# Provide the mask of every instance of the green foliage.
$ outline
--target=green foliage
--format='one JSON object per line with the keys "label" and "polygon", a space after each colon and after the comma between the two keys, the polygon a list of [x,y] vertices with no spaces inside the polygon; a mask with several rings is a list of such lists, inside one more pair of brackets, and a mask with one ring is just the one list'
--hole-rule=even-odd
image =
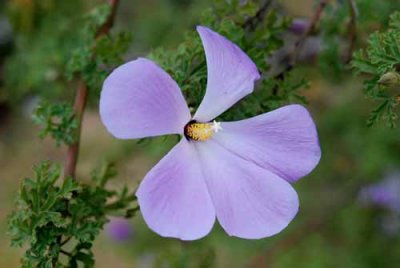
{"label": "green foliage", "polygon": [[288,103],[300,103],[304,104],[307,103],[306,98],[299,93],[299,89],[306,89],[308,86],[308,81],[300,75],[300,72],[296,70],[288,71],[283,79],[276,78],[274,79],[266,79],[261,82],[261,87],[257,90],[232,107],[230,110],[222,115],[223,120],[231,121],[248,118],[252,116],[258,115],[271,110],[276,109]]}
{"label": "green foliage", "polygon": [[[21,28],[21,32],[16,32],[17,44],[17,52],[8,59],[5,70],[5,86],[10,89],[4,95],[11,103],[20,101],[28,94],[38,94],[47,99],[59,99],[68,96],[70,81],[76,74],[80,75],[91,89],[99,91],[102,83],[111,69],[122,62],[121,57],[126,51],[131,41],[130,34],[125,32],[106,35],[96,38],[100,30],[101,25],[107,20],[111,10],[108,4],[98,5],[82,19],[84,7],[81,1],[74,0],[70,1],[59,1],[54,4],[42,8],[41,0],[34,4],[32,14],[24,14],[26,6],[11,6],[14,24],[17,29]],[[38,17],[30,18],[37,12]],[[98,97],[94,93],[91,98]],[[30,33],[35,29],[35,34]]]}
{"label": "green foliage", "polygon": [[[60,179],[60,169],[45,162],[35,168],[35,178],[24,180],[16,204],[16,208],[9,218],[9,231],[14,246],[27,247],[23,261],[24,267],[77,267],[79,263],[87,267],[94,267],[92,248],[94,240],[107,221],[107,215],[118,215],[131,218],[139,210],[135,203],[135,197],[125,186],[119,192],[106,189],[107,181],[116,175],[115,167],[109,164],[103,165],[97,170],[93,172],[90,184],[84,184],[70,178]],[[207,26],[225,36],[244,50],[256,64],[263,77],[254,93],[249,96],[220,117],[221,120],[235,120],[263,113],[289,102],[306,102],[299,93],[299,89],[307,87],[307,83],[296,70],[292,71],[286,70],[280,76],[267,78],[269,69],[268,58],[283,45],[282,34],[288,27],[290,19],[279,14],[268,6],[263,7],[255,1],[242,2],[238,0],[228,1],[220,0],[214,2],[212,7],[204,12],[200,24]],[[82,26],[69,35],[70,30],[65,24],[65,17],[55,21],[55,27],[64,26],[61,32],[48,32],[46,27],[34,26],[48,35],[49,44],[36,40],[33,35],[26,39],[26,45],[30,42],[35,43],[35,54],[44,57],[42,49],[55,49],[58,63],[37,61],[28,58],[26,68],[41,70],[30,76],[38,80],[27,84],[11,84],[10,88],[25,88],[41,94],[44,99],[52,99],[51,95],[43,92],[41,86],[45,84],[52,88],[56,99],[63,95],[57,90],[65,91],[69,82],[78,76],[90,89],[90,97],[95,97],[110,70],[122,62],[122,57],[130,43],[130,35],[124,32],[120,33],[100,34],[110,15],[111,10],[108,5],[99,5],[81,21]],[[191,109],[197,108],[203,98],[207,79],[206,61],[199,35],[193,30],[187,32],[184,40],[176,50],[156,49],[149,55],[164,68],[180,85]],[[40,137],[50,136],[55,139],[56,143],[69,145],[75,142],[79,127],[70,104],[43,102],[36,111],[34,121],[42,126]],[[214,261],[214,251],[207,250],[199,255],[198,259],[208,258],[198,264],[204,266],[211,265]],[[15,70],[23,59],[12,59],[15,64],[9,71]],[[48,70],[52,70],[49,81],[43,80]],[[18,82],[22,78],[16,74],[10,81]],[[28,47],[21,47],[22,51],[28,51]]]}
{"label": "green foliage", "polygon": [[[281,38],[281,34],[288,27],[290,20],[277,14],[274,10],[267,10],[265,14],[259,14],[260,10],[260,6],[253,1],[246,1],[243,5],[238,1],[226,1],[220,0],[214,2],[212,7],[205,11],[199,24],[209,27],[215,31],[225,36],[244,50],[256,64],[259,70],[262,74],[266,74],[269,68],[267,63],[267,59],[272,53],[283,45]],[[184,42],[180,44],[176,50],[167,50],[160,48],[153,51],[149,56],[151,58],[163,67],[179,84],[192,111],[196,109],[200,103],[205,93],[207,77],[206,61],[199,35],[194,31],[189,31],[185,36]],[[222,121],[233,118],[237,119],[255,115],[268,111],[272,108],[266,103],[271,95],[271,88],[267,88],[262,87],[254,93],[254,96],[248,98],[242,106],[235,106],[221,116]]]}
{"label": "green foliage", "polygon": [[[347,64],[352,51],[351,42],[361,42],[361,37],[374,31],[378,27],[386,26],[388,22],[388,18],[391,12],[400,8],[400,2],[396,1],[385,1],[378,4],[374,1],[368,0],[352,0],[340,1],[329,1],[324,10],[318,32],[320,34],[323,44],[322,50],[319,57],[319,64],[323,73],[335,81],[340,80],[344,77],[348,68]],[[352,32],[352,12],[350,6],[351,1],[354,3],[355,11],[354,32]]]}
{"label": "green foliage", "polygon": [[[114,165],[106,164],[98,171],[93,172],[91,185],[80,184],[71,178],[65,178],[60,185],[60,167],[52,165],[48,162],[43,162],[34,168],[35,178],[28,178],[23,181],[16,203],[16,208],[9,217],[9,233],[12,239],[12,245],[19,247],[28,244],[23,260],[23,267],[77,267],[78,263],[82,263],[86,267],[94,267],[94,261],[93,254],[91,250],[94,240],[107,221],[106,215],[110,211],[124,210],[126,215],[131,216],[138,208],[132,208],[132,204],[135,199],[134,194],[129,194],[126,187],[120,192],[112,191],[105,189],[106,182],[116,175]],[[68,261],[61,261],[61,255],[65,255]],[[113,203],[108,202],[112,199]]]}
{"label": "green foliage", "polygon": [[63,218],[63,214],[67,211],[66,204],[71,198],[74,192],[79,190],[78,186],[73,180],[69,179],[65,180],[62,186],[54,186],[60,175],[60,167],[51,167],[48,162],[44,162],[35,168],[35,179],[28,178],[24,180],[16,202],[16,209],[9,218],[9,232],[12,238],[12,245],[20,247],[26,243],[30,243],[30,247],[26,252],[23,262],[23,267],[51,267],[53,260],[58,258],[60,251],[58,239],[63,234],[63,230],[67,228],[68,222]]}
{"label": "green foliage", "polygon": [[332,1],[325,6],[324,12],[319,29],[322,41],[323,41],[324,47],[319,56],[319,64],[323,73],[336,80],[342,78],[345,73],[346,68],[345,55],[346,51],[348,48],[350,40],[349,32],[351,20],[349,1]]}
{"label": "green foliage", "polygon": [[[101,28],[107,21],[110,15],[111,9],[109,5],[100,5],[86,16],[84,26],[82,30],[82,41],[79,47],[73,50],[71,59],[67,62],[66,75],[70,81],[75,75],[79,74],[89,88],[99,93],[102,84],[111,69],[123,62],[122,57],[127,50],[131,41],[131,35],[126,32],[121,32],[117,34],[99,35]],[[94,96],[98,96],[98,94],[94,94]]]}
{"label": "green foliage", "polygon": [[354,55],[352,65],[356,73],[368,77],[364,82],[364,90],[367,97],[371,98],[379,103],[378,107],[373,110],[367,125],[373,125],[379,120],[384,120],[389,126],[394,127],[395,122],[398,117],[396,112],[399,100],[399,94],[400,84],[398,79],[396,79],[400,61],[400,28],[398,27],[400,23],[400,14],[397,12],[391,16],[390,27],[387,31],[375,32],[369,38],[367,48],[357,51]]}
{"label": "green foliage", "polygon": [[[323,150],[337,153],[327,154],[313,176],[318,179],[306,186],[297,185],[296,189],[308,207],[287,230],[275,238],[252,241],[233,239],[218,229],[210,236],[195,243],[184,243],[170,239],[161,239],[144,227],[138,232],[129,254],[137,257],[136,261],[141,263],[143,256],[150,257],[156,266],[212,267],[218,265],[249,266],[265,257],[267,262],[278,267],[315,267],[326,266],[389,267],[398,260],[398,241],[384,236],[377,228],[376,216],[370,214],[368,209],[358,209],[354,201],[354,188],[344,184],[374,179],[388,164],[398,163],[398,132],[381,129],[366,130],[361,119],[364,112],[359,96],[350,90],[337,92],[333,101],[325,83],[324,89],[314,92],[319,98],[316,108],[324,106],[316,116]],[[42,126],[41,136],[51,136],[59,144],[74,143],[77,124],[70,105],[62,103],[51,103],[51,99],[61,100],[71,96],[74,77],[81,78],[91,87],[90,97],[94,100],[105,77],[114,66],[121,63],[121,59],[129,44],[130,36],[124,32],[95,37],[111,12],[108,6],[100,5],[83,20],[78,19],[86,8],[81,4],[92,1],[31,0],[42,7],[36,9],[32,25],[21,23],[16,29],[25,35],[17,35],[17,50],[6,65],[7,98],[16,102],[27,94],[34,93],[49,101],[39,106],[34,120]],[[94,267],[92,246],[108,215],[131,217],[138,211],[133,193],[125,187],[118,191],[107,190],[107,182],[117,174],[114,165],[104,164],[94,171],[90,180],[84,176],[76,178],[80,182],[70,179],[60,180],[60,168],[45,162],[35,168],[35,176],[22,183],[15,210],[10,217],[9,230],[13,245],[26,249],[23,261],[24,267]],[[292,102],[307,102],[299,91],[308,85],[300,63],[292,70],[286,69],[275,77],[270,77],[267,58],[282,47],[282,39],[289,21],[269,7],[264,15],[260,15],[260,1],[218,0],[204,13],[201,23],[226,36],[241,47],[256,63],[264,78],[257,85],[256,90],[219,118],[223,120],[236,120],[259,114]],[[374,34],[368,48],[356,55],[353,63],[360,74],[367,76],[367,95],[380,102],[372,117],[379,118],[396,115],[399,78],[398,55],[398,35],[392,35],[400,29],[400,13],[395,13],[390,24],[391,30]],[[207,79],[205,58],[199,35],[192,28],[177,49],[155,49],[150,55],[177,80],[192,110],[198,106],[204,94]],[[327,79],[345,78],[346,68],[342,55],[348,44],[349,11],[347,1],[331,1],[315,34],[320,34],[323,40],[322,53],[319,64]],[[377,28],[389,25],[387,13],[398,8],[399,1],[356,0],[360,15],[357,21],[358,45],[363,43],[362,38]],[[160,41],[177,42],[176,28],[166,35],[153,35],[149,25],[168,29],[184,20],[172,18],[175,24],[149,20],[145,27],[141,16],[131,16],[137,18],[137,26],[154,38],[152,46],[158,47]],[[189,11],[192,0],[164,0],[165,6],[185,5]],[[149,46],[146,41],[140,40],[136,53]],[[333,211],[338,217],[326,218],[325,211]],[[159,153],[168,146],[160,142],[156,146]],[[344,212],[336,205],[347,199]],[[315,235],[301,235],[310,229],[316,229]],[[384,246],[388,241],[395,242],[388,251]],[[293,238],[300,247],[291,247]],[[255,258],[256,262],[248,262],[248,257]],[[181,24],[185,27],[193,22]]]}
{"label": "green foliage", "polygon": [[74,143],[76,139],[76,131],[78,127],[78,124],[74,116],[73,110],[71,105],[66,103],[58,104],[50,103],[46,102],[42,102],[37,108],[33,117],[34,122],[42,127],[39,133],[39,138],[44,138],[47,136],[51,136],[56,142],[58,146],[62,144],[70,145]]}
{"label": "green foliage", "polygon": [[192,247],[188,247],[188,245],[184,245],[184,246],[177,248],[170,249],[172,248],[165,249],[159,253],[154,263],[154,267],[193,267],[206,268],[217,267],[216,262],[216,253],[214,248],[195,245]]}
{"label": "green foliage", "polygon": [[71,52],[79,43],[82,37],[79,31],[75,30],[81,27],[79,18],[84,7],[81,0],[62,1],[46,0],[47,1],[35,0],[27,4],[23,1],[9,1],[8,9],[13,26],[15,30],[14,34],[16,45],[15,52],[7,59],[4,70],[5,96],[9,102],[13,104],[21,101],[26,95],[38,94],[47,99],[60,99],[66,96],[68,91],[68,84],[64,76],[65,70],[65,64],[71,56]]}
{"label": "green foliage", "polygon": [[[24,180],[16,204],[16,208],[9,218],[9,232],[12,238],[12,245],[20,247],[27,244],[28,246],[22,261],[24,267],[78,267],[79,262],[86,267],[94,267],[94,258],[91,248],[95,239],[107,221],[107,214],[121,214],[127,217],[133,216],[139,208],[134,207],[135,196],[125,187],[119,192],[105,189],[108,180],[116,175],[114,165],[106,164],[92,174],[91,184],[78,183],[71,178],[64,178],[60,184],[60,168],[51,166],[49,162],[44,162],[35,168],[35,177]],[[72,80],[77,74],[92,91],[98,89],[113,66],[122,62],[121,56],[127,49],[130,42],[130,37],[127,33],[105,34],[103,27],[110,27],[107,24],[111,9],[109,5],[100,5],[85,17],[84,22],[85,26],[71,36],[74,40],[68,44],[68,51],[55,51],[56,56],[61,56],[59,61],[64,78]],[[71,105],[66,103],[53,103],[45,101],[39,105],[34,116],[34,122],[42,126],[39,137],[51,136],[58,145],[64,144],[69,145],[76,142],[79,126]],[[62,31],[61,35],[55,33],[45,40],[51,40],[58,49],[62,47],[61,43],[67,34]],[[41,78],[29,86],[40,85]],[[45,75],[37,73],[33,77],[42,77]],[[38,47],[42,47],[43,43],[38,42]],[[64,20],[55,21],[56,25]],[[46,68],[51,65],[47,61]],[[9,88],[17,88],[16,84]],[[63,81],[62,88],[67,84]],[[90,94],[93,98],[97,94]]]}
{"label": "green foliage", "polygon": [[379,28],[383,27],[387,27],[390,19],[390,14],[394,11],[400,9],[400,2],[396,0],[394,1],[382,1],[378,5],[376,1],[366,0],[356,0],[357,7],[359,12],[359,15],[357,19],[357,27],[361,34],[371,32],[371,30],[376,30],[378,26]]}

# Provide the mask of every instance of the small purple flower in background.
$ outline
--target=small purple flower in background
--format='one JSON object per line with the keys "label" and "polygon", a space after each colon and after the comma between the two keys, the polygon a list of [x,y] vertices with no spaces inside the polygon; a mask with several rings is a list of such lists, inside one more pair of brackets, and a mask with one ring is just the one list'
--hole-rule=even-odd
{"label": "small purple flower in background", "polygon": [[309,19],[307,18],[295,18],[289,27],[289,31],[297,35],[301,35],[305,33],[308,29],[311,23]]}
{"label": "small purple flower in background", "polygon": [[382,181],[366,186],[360,191],[359,196],[361,202],[366,205],[372,205],[380,207],[388,210],[396,214],[400,214],[400,173],[396,172],[387,175]]}
{"label": "small purple flower in background", "polygon": [[395,235],[399,233],[400,229],[400,172],[393,172],[385,176],[384,179],[379,182],[372,184],[366,186],[360,190],[359,195],[359,199],[362,204],[366,206],[372,206],[381,208],[386,210],[386,213],[382,215],[378,218],[380,227],[381,227],[383,232],[388,235]]}
{"label": "small purple flower in background", "polygon": [[[267,76],[270,77],[274,77],[282,73],[285,69],[289,68],[293,63],[293,55],[294,51],[298,50],[296,53],[296,61],[309,64],[315,62],[319,55],[323,46],[321,38],[317,36],[307,36],[303,41],[304,35],[309,29],[311,22],[309,18],[294,18],[286,33],[284,33],[282,37],[284,44],[281,48],[277,50],[269,57],[267,61],[271,68],[269,70]],[[298,46],[301,40],[302,46]]]}
{"label": "small purple flower in background", "polygon": [[100,113],[102,121],[110,133],[121,139],[130,139],[169,134],[180,134],[183,138],[144,178],[136,194],[144,219],[149,227],[162,236],[191,240],[198,239],[208,234],[212,228],[216,218],[229,235],[250,239],[264,238],[276,234],[285,228],[298,212],[299,203],[297,194],[290,184],[311,172],[319,162],[321,153],[316,129],[312,119],[306,109],[299,105],[290,105],[249,119],[233,122],[216,122],[214,119],[253,90],[254,82],[261,77],[255,65],[240,48],[222,36],[203,26],[197,26],[205,50],[208,73],[207,89],[203,100],[193,118],[177,83],[164,71],[152,61],[142,58],[127,63],[114,70],[104,83],[100,101]]}
{"label": "small purple flower in background", "polygon": [[106,224],[105,229],[107,236],[116,241],[121,242],[129,240],[132,237],[133,233],[133,229],[132,225],[127,219],[121,218],[111,218],[109,222]]}

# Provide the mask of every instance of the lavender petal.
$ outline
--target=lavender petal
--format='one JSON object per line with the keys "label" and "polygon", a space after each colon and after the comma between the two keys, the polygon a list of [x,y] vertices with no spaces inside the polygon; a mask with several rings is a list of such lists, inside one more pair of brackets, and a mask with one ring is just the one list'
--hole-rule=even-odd
{"label": "lavender petal", "polygon": [[128,139],[177,133],[182,134],[184,125],[190,120],[190,113],[180,89],[176,83],[169,75],[153,62],[147,59],[139,58],[139,59],[129,62],[115,69],[104,82],[100,100],[100,112],[101,118],[108,131],[116,137],[123,139]]}
{"label": "lavender petal", "polygon": [[203,143],[197,143],[196,145],[209,191],[213,201],[218,219],[221,225],[229,235],[249,239],[258,239],[270,236],[278,233],[285,228],[297,213],[299,204],[297,194],[289,183],[270,172],[258,166],[251,162],[247,161],[225,149],[214,141],[210,140]]}
{"label": "lavender petal", "polygon": [[252,118],[239,121],[221,123],[222,131],[218,132],[214,137],[215,141],[225,148],[267,170],[272,172],[290,182],[294,182],[300,178],[306,175],[313,170],[320,160],[321,154],[316,128],[314,123],[307,110],[303,107],[299,105],[289,105],[278,109]]}
{"label": "lavender petal", "polygon": [[242,98],[252,92],[254,87],[254,83],[260,76],[256,66],[248,56],[236,45],[222,36],[203,26],[198,26],[197,30],[202,40],[206,56],[207,66],[207,88],[205,96],[194,117],[197,121],[205,122],[210,121],[225,111]]}
{"label": "lavender petal", "polygon": [[184,139],[182,139],[179,144],[174,147],[146,176],[142,182],[136,194],[144,219],[150,228],[161,236],[179,238],[183,240],[193,240],[201,238],[209,233],[215,221],[215,211],[201,171],[194,146]]}

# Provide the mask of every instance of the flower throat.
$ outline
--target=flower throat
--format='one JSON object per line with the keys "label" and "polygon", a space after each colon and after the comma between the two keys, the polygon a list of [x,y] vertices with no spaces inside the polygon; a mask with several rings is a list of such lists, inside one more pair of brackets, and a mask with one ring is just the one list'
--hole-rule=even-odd
{"label": "flower throat", "polygon": [[218,123],[214,121],[214,123],[201,123],[194,120],[193,120],[189,122],[188,122],[184,128],[184,133],[185,137],[189,140],[200,141],[205,141],[209,139],[213,136],[213,134],[219,131],[220,129],[219,123]]}

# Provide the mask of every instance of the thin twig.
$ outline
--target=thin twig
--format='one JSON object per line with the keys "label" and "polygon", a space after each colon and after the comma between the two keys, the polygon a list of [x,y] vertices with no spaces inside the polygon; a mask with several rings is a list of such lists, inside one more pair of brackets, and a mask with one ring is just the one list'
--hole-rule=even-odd
{"label": "thin twig", "polygon": [[88,91],[87,87],[83,81],[80,81],[78,89],[76,95],[74,105],[74,115],[78,123],[78,125],[76,137],[76,141],[68,147],[67,152],[67,156],[64,171],[64,178],[69,177],[75,178],[75,173],[76,167],[79,151],[81,131],[82,121],[84,110],[86,106]]}
{"label": "thin twig", "polygon": [[[66,159],[64,169],[64,178],[71,177],[75,179],[75,175],[77,162],[79,154],[79,150],[81,134],[82,120],[87,101],[88,93],[88,89],[85,83],[81,77],[78,87],[75,98],[74,105],[74,114],[78,124],[76,135],[76,141],[71,145],[67,149]],[[115,18],[119,0],[108,0],[111,7],[111,12],[105,23],[101,26],[96,34],[96,39],[103,35],[108,34],[113,25]],[[58,258],[54,258],[52,263],[52,267],[57,267]],[[72,256],[70,253],[62,250],[60,252],[70,257]],[[58,243],[62,245],[62,235],[58,239]],[[66,201],[66,206],[68,206],[68,201]],[[64,245],[66,242],[64,240]]]}
{"label": "thin twig", "polygon": [[63,246],[69,242],[72,238],[71,236],[67,238],[59,244],[61,245],[59,246]]}
{"label": "thin twig", "polygon": [[107,205],[106,204],[105,210],[107,211],[114,210],[122,208],[124,208],[124,204],[126,203],[135,201],[137,199],[135,195],[134,194],[130,194],[130,195],[123,199],[119,200],[116,201]]}
{"label": "thin twig", "polygon": [[[302,34],[298,41],[296,42],[292,51],[288,57],[288,62],[283,70],[277,74],[275,74],[273,78],[277,80],[284,80],[287,73],[292,70],[297,63],[298,59],[298,55],[300,51],[303,46],[306,39],[310,35],[314,32],[317,25],[321,21],[322,14],[329,1],[330,0],[321,0],[308,27],[306,31]],[[278,86],[275,86],[272,90],[272,95],[278,95]]]}
{"label": "thin twig", "polygon": [[112,27],[113,27],[116,15],[117,9],[119,4],[119,0],[109,0],[109,3],[112,9],[110,14],[106,22],[101,26],[96,34],[96,38],[100,37],[100,36],[108,34]]}
{"label": "thin twig", "polygon": [[348,184],[345,188],[341,188],[340,192],[346,192],[347,194],[342,196],[332,207],[324,210],[320,215],[308,220],[303,223],[291,233],[286,236],[281,240],[276,242],[272,247],[268,249],[262,254],[258,255],[250,262],[249,266],[253,268],[260,267],[271,267],[275,258],[281,253],[290,250],[293,246],[297,245],[305,238],[309,235],[310,231],[317,232],[333,221],[337,214],[339,212],[350,204],[354,202],[354,197],[363,184],[358,180],[354,180]]}
{"label": "thin twig", "polygon": [[301,49],[303,46],[308,36],[310,36],[315,30],[317,25],[320,21],[322,16],[322,14],[329,1],[330,0],[321,0],[307,29],[302,35],[296,43],[292,53],[291,61],[290,65],[294,66],[297,62],[298,58],[298,54]]}
{"label": "thin twig", "polygon": [[260,7],[259,9],[254,16],[248,18],[243,24],[243,28],[249,28],[250,30],[254,30],[256,27],[258,23],[262,22],[268,9],[271,5],[273,2],[273,0],[266,0]]}
{"label": "thin twig", "polygon": [[72,257],[72,254],[71,253],[61,249],[60,252],[65,255],[69,257]]}
{"label": "thin twig", "polygon": [[348,2],[350,13],[350,19],[348,27],[349,45],[346,56],[345,61],[347,63],[351,62],[352,55],[354,50],[357,37],[357,22],[358,12],[356,4],[354,0],[348,0]]}
{"label": "thin twig", "polygon": [[315,220],[307,222],[301,227],[287,236],[291,238],[284,239],[280,241],[272,248],[262,255],[259,255],[254,258],[248,266],[252,268],[265,267],[272,267],[273,262],[272,262],[279,253],[284,252],[301,242],[301,240],[311,231],[315,232],[326,224],[327,220]]}
{"label": "thin twig", "polygon": [[[76,167],[79,153],[80,140],[81,132],[82,120],[87,101],[88,94],[88,90],[87,86],[82,79],[79,83],[78,89],[75,97],[74,106],[74,113],[78,123],[77,134],[75,143],[74,143],[68,147],[64,171],[64,177],[70,177],[75,178]],[[96,39],[101,36],[108,34],[114,23],[116,12],[119,2],[119,0],[110,0],[110,5],[112,9],[110,15],[104,24],[101,26],[96,34]]]}

